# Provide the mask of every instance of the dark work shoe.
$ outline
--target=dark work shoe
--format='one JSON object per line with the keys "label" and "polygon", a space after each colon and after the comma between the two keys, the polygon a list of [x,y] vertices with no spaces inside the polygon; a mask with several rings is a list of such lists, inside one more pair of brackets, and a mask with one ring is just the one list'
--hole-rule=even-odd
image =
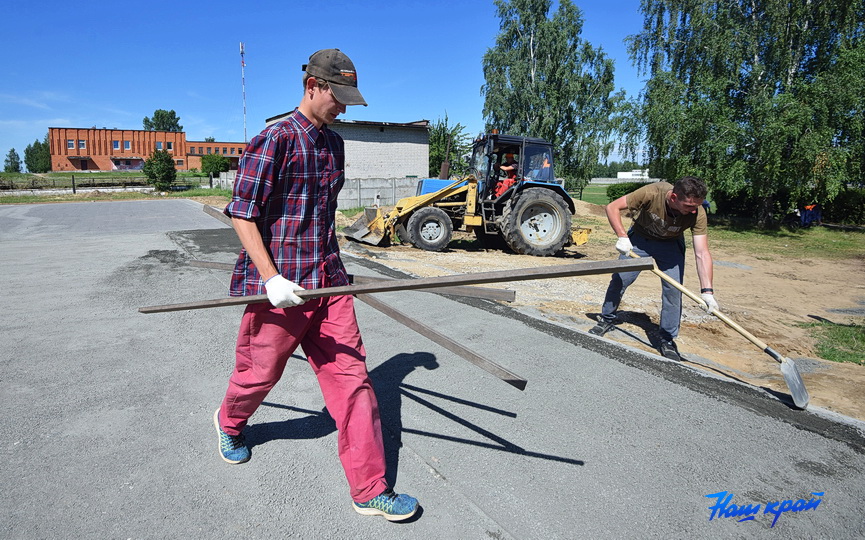
{"label": "dark work shoe", "polygon": [[249,449],[246,445],[242,435],[233,436],[223,431],[219,421],[219,408],[214,414],[214,423],[217,431],[219,451],[222,458],[227,462],[231,464],[240,464],[249,461],[251,454]]}
{"label": "dark work shoe", "polygon": [[676,343],[672,340],[667,340],[661,339],[658,349],[661,355],[669,359],[677,361],[681,361],[682,359],[678,351]]}
{"label": "dark work shoe", "polygon": [[413,516],[416,512],[418,508],[418,502],[415,498],[405,494],[397,494],[390,487],[378,496],[365,503],[360,503],[354,502],[353,507],[359,513],[363,515],[380,515],[389,521],[399,521],[407,519]]}
{"label": "dark work shoe", "polygon": [[589,333],[599,336],[603,336],[615,326],[614,322],[610,322],[604,319],[598,319],[597,325],[589,330]]}

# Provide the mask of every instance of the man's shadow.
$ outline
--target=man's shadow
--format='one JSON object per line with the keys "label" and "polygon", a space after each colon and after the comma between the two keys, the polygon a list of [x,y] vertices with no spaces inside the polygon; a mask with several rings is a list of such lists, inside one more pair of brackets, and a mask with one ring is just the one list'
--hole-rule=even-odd
{"label": "man's shadow", "polygon": [[[516,414],[470,400],[466,400],[407,384],[403,381],[415,370],[421,368],[431,370],[440,367],[435,355],[427,352],[397,354],[369,372],[377,397],[380,413],[386,462],[385,478],[390,486],[396,486],[400,451],[403,432],[475,447],[498,450],[523,456],[582,466],[585,462],[570,457],[543,453],[525,448],[426,399],[421,395],[515,419]],[[243,431],[249,448],[274,440],[285,439],[308,439],[324,437],[336,432],[336,427],[326,408],[317,411],[263,401],[262,406],[274,407],[301,413],[308,416],[282,421],[250,425]],[[428,431],[403,427],[401,414],[403,398],[407,398],[416,403],[480,436],[482,440],[451,436]],[[293,357],[306,362],[301,356]]]}
{"label": "man's shadow", "polygon": [[396,485],[400,450],[402,446],[402,436],[403,428],[401,411],[402,407],[402,392],[401,387],[404,381],[410,373],[419,368],[430,370],[438,368],[439,364],[434,354],[427,352],[401,353],[396,355],[370,371],[379,405],[387,466],[386,471],[386,480],[390,486]]}
{"label": "man's shadow", "polygon": [[[379,406],[387,468],[386,478],[388,485],[395,486],[396,482],[402,431],[400,386],[405,378],[416,369],[421,368],[431,370],[440,367],[434,355],[427,352],[397,354],[369,372],[372,381]],[[336,425],[326,408],[318,411],[264,401],[261,406],[277,408],[300,413],[306,416],[276,422],[252,423],[244,429],[244,435],[249,449],[274,440],[287,439],[314,439],[324,437],[336,432]],[[306,363],[306,359],[298,355],[291,356]]]}
{"label": "man's shadow", "polygon": [[[615,329],[610,332],[618,331],[639,342],[656,349],[660,346],[660,330],[658,324],[654,323],[646,313],[622,310],[617,312],[617,319],[615,325]],[[644,336],[641,336],[622,327],[621,323],[627,323],[635,326],[643,331]],[[587,317],[596,321],[600,321],[600,313],[586,313]]]}

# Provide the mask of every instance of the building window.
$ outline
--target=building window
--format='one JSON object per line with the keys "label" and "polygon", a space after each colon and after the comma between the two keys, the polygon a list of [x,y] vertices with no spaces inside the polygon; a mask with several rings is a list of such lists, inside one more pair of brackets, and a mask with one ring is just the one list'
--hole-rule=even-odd
{"label": "building window", "polygon": [[173,142],[169,141],[168,143],[167,141],[167,150],[172,151],[173,151]]}
{"label": "building window", "polygon": [[79,149],[86,149],[86,141],[84,140],[80,140],[78,141]]}
{"label": "building window", "polygon": [[156,150],[162,150],[163,148],[163,142],[159,141],[157,141],[156,144]]}
{"label": "building window", "polygon": [[176,164],[176,165],[181,166],[185,165],[184,164],[184,160],[182,159],[177,159],[179,160],[175,160]]}
{"label": "building window", "polygon": [[71,139],[68,139],[67,142],[67,149],[75,149],[75,141]]}
{"label": "building window", "polygon": [[131,141],[123,141],[125,151],[130,151],[131,149]]}
{"label": "building window", "polygon": [[212,149],[211,147],[207,147],[207,153],[208,155],[211,154],[211,149]]}
{"label": "building window", "polygon": [[227,148],[225,147],[222,148],[222,153],[225,154],[229,153],[227,152]]}
{"label": "building window", "polygon": [[236,150],[233,146],[230,151],[231,155],[235,155],[235,152]]}
{"label": "building window", "polygon": [[120,141],[118,140],[113,140],[113,149],[115,150],[119,150],[120,148]]}

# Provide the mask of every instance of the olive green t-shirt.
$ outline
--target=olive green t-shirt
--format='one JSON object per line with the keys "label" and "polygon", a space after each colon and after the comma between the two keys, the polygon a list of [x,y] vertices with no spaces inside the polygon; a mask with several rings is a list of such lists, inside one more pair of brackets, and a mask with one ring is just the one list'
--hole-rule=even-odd
{"label": "olive green t-shirt", "polygon": [[691,229],[693,235],[707,235],[707,218],[704,207],[699,206],[696,213],[674,216],[670,215],[666,203],[666,194],[674,187],[668,182],[657,182],[642,187],[631,193],[627,194],[627,206],[634,220],[634,230],[643,236],[651,239],[664,240],[672,239],[682,235],[686,229]]}

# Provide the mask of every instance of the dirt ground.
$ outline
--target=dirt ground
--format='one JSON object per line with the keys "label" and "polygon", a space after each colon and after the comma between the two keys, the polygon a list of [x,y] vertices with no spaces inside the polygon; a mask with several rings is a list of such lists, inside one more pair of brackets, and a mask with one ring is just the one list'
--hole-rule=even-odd
{"label": "dirt ground", "polygon": [[[714,261],[714,286],[721,311],[775,350],[795,361],[811,396],[810,404],[865,421],[865,367],[820,360],[807,330],[796,325],[825,318],[836,323],[860,322],[865,304],[865,260],[826,260],[815,257],[788,257],[763,260],[747,253],[711,245],[711,229],[709,235]],[[562,264],[571,261],[609,260],[616,258],[615,239],[606,222],[602,207],[575,200],[578,206],[575,224],[593,228],[587,244],[569,247],[558,257],[540,258],[480,248],[472,235],[457,233],[446,252],[428,252],[408,246],[376,247],[345,240],[342,249],[419,277],[423,277]],[[676,343],[688,364],[764,388],[788,393],[777,362],[715,317],[707,314],[688,298],[683,298],[683,323]],[[558,323],[588,331],[599,311],[610,275],[601,275],[560,279],[514,282],[498,285],[516,291],[515,308],[539,314]],[[619,312],[623,323],[604,337],[653,353],[660,303],[660,279],[645,271],[626,292]],[[691,249],[686,264],[685,285],[692,290],[700,290]],[[343,219],[338,225],[349,225],[353,220]]]}

